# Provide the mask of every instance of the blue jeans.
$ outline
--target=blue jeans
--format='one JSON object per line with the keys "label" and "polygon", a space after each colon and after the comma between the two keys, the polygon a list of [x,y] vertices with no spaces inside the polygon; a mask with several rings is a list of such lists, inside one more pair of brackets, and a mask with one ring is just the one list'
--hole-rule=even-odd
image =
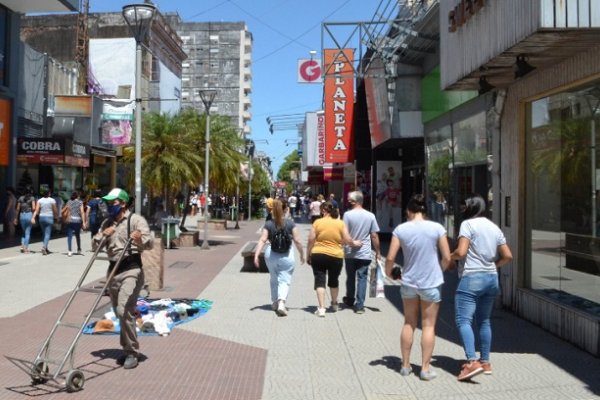
{"label": "blue jeans", "polygon": [[271,299],[272,303],[281,300],[286,301],[289,291],[295,264],[294,257],[294,252],[291,247],[288,254],[272,252],[268,245],[265,252],[265,262],[270,273],[270,279]]}
{"label": "blue jeans", "polygon": [[40,216],[39,219],[40,226],[43,233],[43,248],[46,249],[48,248],[48,243],[50,239],[52,231],[54,220],[53,216]]}
{"label": "blue jeans", "polygon": [[25,250],[28,248],[30,240],[30,235],[32,227],[31,219],[32,217],[32,212],[21,212],[19,217],[20,221],[21,229],[22,227],[23,235],[21,240],[21,244]]}
{"label": "blue jeans", "polygon": [[[344,301],[348,303],[353,303],[356,309],[363,309],[366,295],[368,270],[371,260],[345,258],[345,269],[347,277],[346,282],[346,295]],[[356,296],[356,302],[355,299],[355,294]]]}
{"label": "blue jeans", "polygon": [[496,296],[499,294],[498,274],[494,273],[480,273],[464,274],[457,287],[455,298],[455,319],[463,345],[467,360],[477,360],[475,345],[475,337],[473,327],[473,319],[479,328],[480,349],[480,361],[490,362],[490,357],[492,334],[490,318]]}
{"label": "blue jeans", "polygon": [[74,234],[76,239],[77,245],[77,250],[80,251],[81,249],[81,242],[80,233],[82,225],[82,223],[80,222],[71,222],[67,224],[67,237],[68,251],[71,252],[72,250],[72,239]]}

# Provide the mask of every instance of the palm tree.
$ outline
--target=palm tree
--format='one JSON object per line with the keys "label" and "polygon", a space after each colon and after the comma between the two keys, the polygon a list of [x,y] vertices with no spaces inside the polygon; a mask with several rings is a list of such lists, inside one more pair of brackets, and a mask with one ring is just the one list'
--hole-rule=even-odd
{"label": "palm tree", "polygon": [[[181,115],[176,115],[153,113],[146,113],[143,119],[142,176],[144,184],[151,193],[160,193],[166,201],[167,206],[171,206],[173,197],[185,184],[194,185],[202,173],[201,168],[203,161],[196,143],[189,139],[190,133]],[[124,153],[125,161],[134,162],[133,147],[128,147]]]}

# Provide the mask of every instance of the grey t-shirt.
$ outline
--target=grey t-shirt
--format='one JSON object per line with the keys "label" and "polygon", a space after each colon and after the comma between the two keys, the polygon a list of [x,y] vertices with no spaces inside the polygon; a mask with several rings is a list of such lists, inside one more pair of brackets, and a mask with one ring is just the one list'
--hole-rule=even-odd
{"label": "grey t-shirt", "polygon": [[373,232],[379,232],[379,228],[375,216],[370,212],[361,208],[359,209],[353,209],[344,213],[343,220],[348,230],[351,237],[355,240],[361,240],[364,244],[359,248],[349,246],[344,246],[344,254],[345,258],[365,260],[371,260],[371,238],[370,234]]}
{"label": "grey t-shirt", "polygon": [[480,272],[497,273],[497,269],[495,263],[498,253],[498,247],[506,243],[505,236],[498,226],[485,217],[479,217],[466,220],[462,222],[459,233],[459,237],[466,237],[470,242],[466,257],[459,264],[459,276],[471,273]]}
{"label": "grey t-shirt", "polygon": [[393,233],[400,241],[404,257],[404,265],[402,269],[402,284],[408,286],[420,289],[425,289],[437,287],[444,283],[443,272],[440,263],[438,253],[438,242],[440,238],[447,234],[444,227],[436,222],[425,220],[418,220],[405,222],[394,229]]}

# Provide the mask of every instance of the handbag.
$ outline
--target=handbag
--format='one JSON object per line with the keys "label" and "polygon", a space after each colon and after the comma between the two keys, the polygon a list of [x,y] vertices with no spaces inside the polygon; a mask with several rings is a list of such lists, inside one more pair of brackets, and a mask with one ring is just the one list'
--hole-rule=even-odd
{"label": "handbag", "polygon": [[71,211],[69,206],[65,206],[61,212],[61,218],[63,223],[69,223],[70,221]]}

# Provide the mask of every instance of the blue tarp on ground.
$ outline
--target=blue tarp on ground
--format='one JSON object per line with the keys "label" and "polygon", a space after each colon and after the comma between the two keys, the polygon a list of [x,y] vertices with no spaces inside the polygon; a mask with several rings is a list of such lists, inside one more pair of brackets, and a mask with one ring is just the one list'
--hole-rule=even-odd
{"label": "blue tarp on ground", "polygon": [[[180,325],[195,319],[207,313],[212,307],[212,301],[204,299],[146,299],[140,298],[137,303],[137,315],[138,335],[145,336],[168,335],[175,326]],[[112,311],[112,307],[109,307],[104,315],[104,318],[90,323],[83,330],[83,334],[120,334],[120,329],[119,322]]]}

